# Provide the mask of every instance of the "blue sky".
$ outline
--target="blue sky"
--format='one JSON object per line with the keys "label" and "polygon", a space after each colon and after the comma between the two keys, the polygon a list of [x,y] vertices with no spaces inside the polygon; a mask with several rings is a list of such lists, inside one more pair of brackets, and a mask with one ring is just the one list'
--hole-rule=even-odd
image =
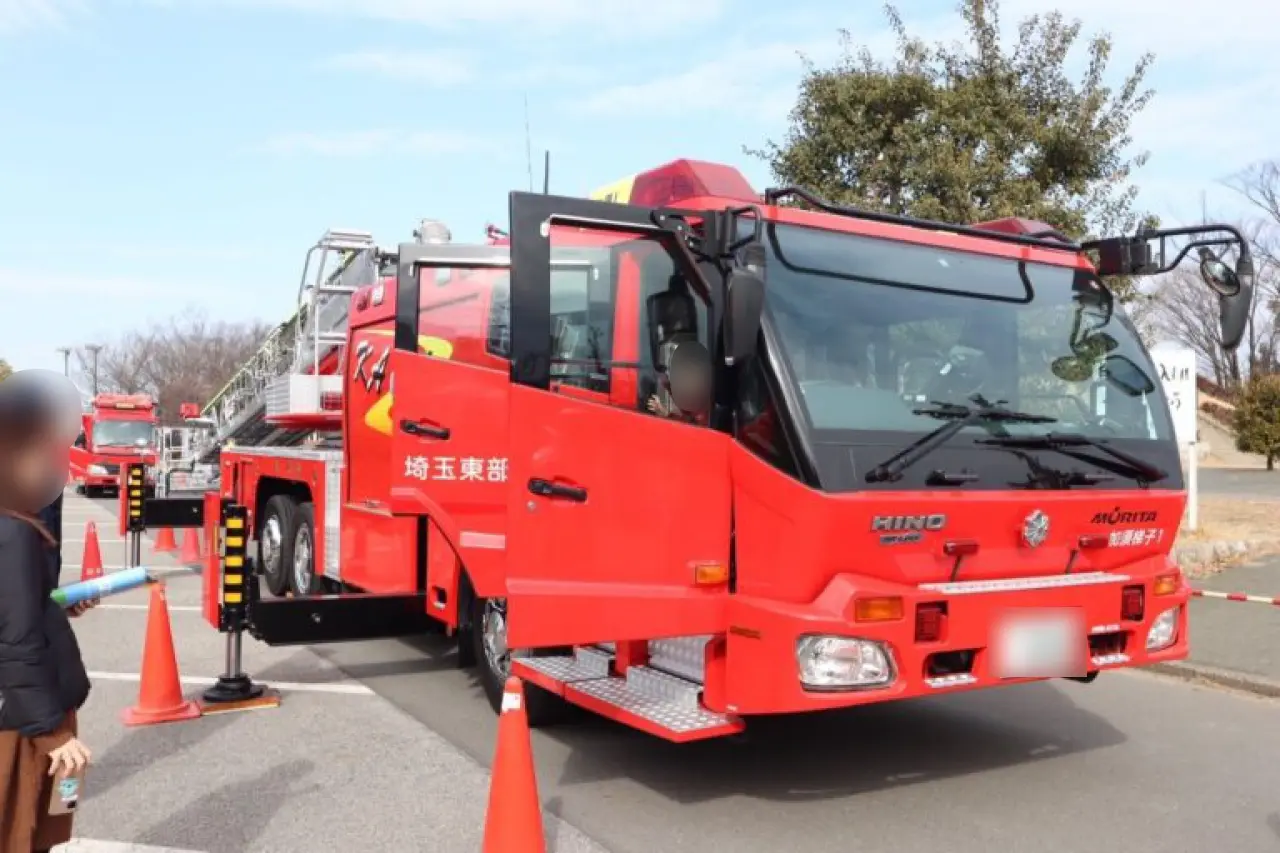
{"label": "blue sky", "polygon": [[[839,54],[841,27],[880,54],[892,45],[878,3],[802,0],[778,4],[720,0],[0,0],[0,354],[19,367],[62,368],[55,347],[111,339],[126,329],[191,307],[221,318],[284,319],[292,309],[305,248],[329,225],[371,230],[384,244],[404,239],[420,217],[445,219],[459,242],[481,241],[485,223],[505,221],[507,191],[528,187],[523,102],[528,98],[536,184],[541,185],[541,150],[550,148],[552,191],[574,195],[680,156],[733,163],[760,189],[770,184],[767,168],[741,151],[781,135],[802,69],[799,52],[825,63]],[[1145,50],[1156,51],[1155,101],[1134,123],[1135,144],[1154,153],[1138,177],[1143,203],[1171,221],[1199,218],[1203,197],[1215,215],[1237,218],[1245,208],[1220,181],[1250,162],[1280,154],[1280,117],[1275,110],[1280,64],[1272,41],[1280,26],[1280,4],[1226,0],[1213,4],[1222,19],[1247,21],[1241,30],[1209,25],[1191,2],[1073,0],[1062,4],[1092,32],[1103,25],[1116,35],[1116,76]],[[951,0],[903,0],[898,5],[914,30],[948,37],[959,25]],[[1054,5],[1023,0],[1004,0],[1005,24]]]}

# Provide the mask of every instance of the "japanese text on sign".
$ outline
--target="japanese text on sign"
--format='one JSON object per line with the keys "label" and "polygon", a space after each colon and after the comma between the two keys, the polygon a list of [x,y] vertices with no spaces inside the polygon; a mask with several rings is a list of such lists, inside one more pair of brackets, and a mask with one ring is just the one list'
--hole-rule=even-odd
{"label": "japanese text on sign", "polygon": [[1159,528],[1149,528],[1147,529],[1137,529],[1115,530],[1109,534],[1109,547],[1134,547],[1159,543],[1163,537],[1163,530]]}
{"label": "japanese text on sign", "polygon": [[1160,345],[1152,350],[1152,356],[1167,399],[1173,423],[1176,439],[1184,445],[1196,441],[1197,419],[1196,356],[1194,351],[1183,347]]}
{"label": "japanese text on sign", "polygon": [[507,481],[509,463],[506,457],[492,457],[410,456],[405,458],[404,477],[421,481],[461,481],[501,483]]}

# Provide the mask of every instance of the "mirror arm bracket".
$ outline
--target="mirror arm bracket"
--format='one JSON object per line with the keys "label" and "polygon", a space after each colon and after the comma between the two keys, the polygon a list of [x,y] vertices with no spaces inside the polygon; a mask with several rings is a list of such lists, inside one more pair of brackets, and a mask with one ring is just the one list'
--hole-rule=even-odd
{"label": "mirror arm bracket", "polygon": [[[1142,230],[1130,237],[1118,237],[1088,241],[1081,244],[1082,251],[1097,250],[1101,257],[1100,267],[1107,267],[1103,275],[1154,275],[1169,272],[1178,266],[1194,248],[1219,246],[1239,246],[1243,255],[1248,256],[1248,242],[1237,228],[1229,224],[1216,223],[1175,228]],[[1169,254],[1166,241],[1179,237],[1200,237],[1184,245],[1172,260],[1166,260]],[[1161,242],[1154,258],[1149,243],[1157,239]],[[1230,236],[1209,237],[1217,232]]]}

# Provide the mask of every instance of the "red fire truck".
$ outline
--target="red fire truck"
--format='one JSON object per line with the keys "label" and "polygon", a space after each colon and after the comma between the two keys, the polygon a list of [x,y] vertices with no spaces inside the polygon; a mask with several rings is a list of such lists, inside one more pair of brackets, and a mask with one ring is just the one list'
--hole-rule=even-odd
{"label": "red fire truck", "polygon": [[145,394],[130,395],[105,393],[94,396],[82,417],[82,430],[71,451],[70,472],[78,492],[93,496],[118,488],[121,463],[140,461],[149,466],[156,463],[155,438],[157,417],[153,400]]}
{"label": "red fire truck", "polygon": [[[457,245],[429,222],[396,250],[380,250],[367,234],[331,231],[310,252],[298,312],[205,413],[215,420],[221,495],[248,510],[262,580],[279,598],[250,599],[249,631],[268,644],[319,643],[442,630],[459,638],[462,664],[475,665],[495,709],[509,672],[527,680],[532,722],[546,722],[567,701],[676,742],[738,732],[752,715],[814,711],[1056,677],[1091,681],[1100,671],[1186,657],[1188,587],[1169,555],[1186,502],[1179,452],[1154,364],[1104,279],[1169,271],[1195,251],[1204,281],[1219,294],[1224,342],[1237,345],[1252,301],[1253,271],[1247,243],[1231,226],[1203,226],[1076,243],[1043,224],[1012,218],[967,227],[839,207],[794,186],[758,194],[734,168],[683,159],[608,187],[590,199],[511,193],[509,229],[481,245]],[[218,613],[218,580],[205,586]]]}

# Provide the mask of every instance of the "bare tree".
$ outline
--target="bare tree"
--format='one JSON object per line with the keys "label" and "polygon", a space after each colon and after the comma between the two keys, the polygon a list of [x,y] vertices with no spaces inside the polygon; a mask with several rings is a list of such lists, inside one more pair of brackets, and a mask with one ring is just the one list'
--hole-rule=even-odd
{"label": "bare tree", "polygon": [[[261,322],[231,322],[211,320],[193,311],[188,311],[144,331],[131,331],[101,349],[98,360],[99,384],[103,390],[121,393],[146,393],[155,397],[164,419],[175,420],[181,404],[187,402],[204,403],[216,393],[261,343],[271,327]],[[81,350],[76,353],[82,374],[91,369],[91,359]]]}

